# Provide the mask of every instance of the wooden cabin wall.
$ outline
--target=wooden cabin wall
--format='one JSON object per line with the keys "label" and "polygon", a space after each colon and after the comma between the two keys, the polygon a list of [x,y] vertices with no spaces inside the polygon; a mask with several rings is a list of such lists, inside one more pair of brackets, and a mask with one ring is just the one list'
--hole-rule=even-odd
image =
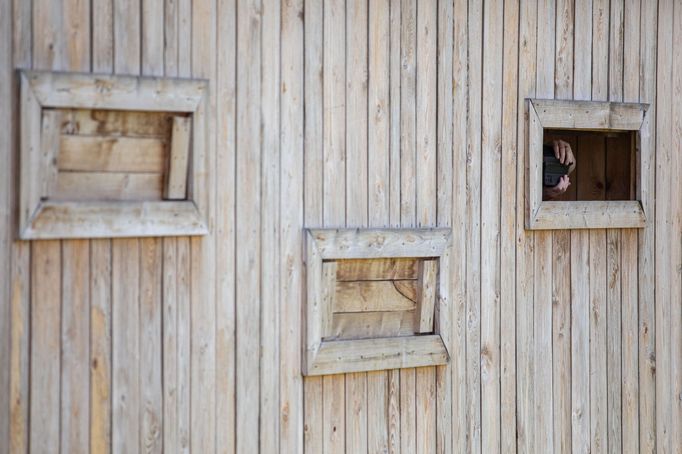
{"label": "wooden cabin wall", "polygon": [[[504,0],[20,0],[0,0],[0,125],[0,228],[0,452],[236,452],[240,453],[431,452],[678,452],[682,443],[682,107],[675,95],[682,92],[682,6],[674,0]],[[209,79],[210,236],[196,237],[16,242],[15,220],[18,182],[18,87],[14,67]],[[300,374],[301,311],[304,283],[302,228],[317,227],[451,226],[453,230],[451,356],[449,366],[303,378]],[[647,228],[532,232],[524,229],[525,97],[650,102],[649,145],[656,152],[642,172]]]}

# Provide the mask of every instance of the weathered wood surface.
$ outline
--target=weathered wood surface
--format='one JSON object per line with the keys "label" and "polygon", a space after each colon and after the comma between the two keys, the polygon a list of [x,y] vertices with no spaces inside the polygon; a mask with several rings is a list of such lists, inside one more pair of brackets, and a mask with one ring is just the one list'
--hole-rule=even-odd
{"label": "weathered wood surface", "polygon": [[[0,287],[0,409],[0,453],[57,450],[76,452],[158,451],[161,440],[166,451],[233,452],[441,452],[675,452],[682,436],[680,394],[681,221],[679,144],[682,49],[675,37],[682,11],[674,0],[558,0],[553,2],[379,1],[218,1],[212,0],[0,1],[0,120],[8,132],[0,139]],[[109,74],[206,79],[210,94],[201,141],[207,143],[201,207],[211,207],[205,238],[17,242],[15,212],[27,221],[32,214],[18,211],[20,180],[40,176],[21,173],[16,151],[22,140],[40,149],[34,135],[21,133],[18,75],[13,68],[102,73],[102,88],[113,92],[101,106],[136,105],[136,87],[109,85]],[[305,228],[452,227],[450,324],[448,366],[302,378],[300,336],[306,270],[302,254]],[[643,182],[634,192],[647,218],[634,228],[529,233],[524,227],[525,200],[526,98],[648,104],[639,145],[641,164],[628,170]],[[171,119],[162,113],[147,122],[112,110],[90,113],[68,111],[61,142],[132,137],[159,148],[155,127],[171,129]],[[602,109],[592,120],[573,112],[550,120],[560,127],[635,127],[643,111]],[[87,171],[99,164],[62,148],[57,162],[70,171]],[[127,171],[130,154],[106,161],[111,171]],[[81,100],[81,94],[68,89],[50,101]],[[606,163],[604,198],[608,199],[609,172],[624,175],[628,168],[611,169]],[[158,152],[142,165],[157,169],[164,165]]]}

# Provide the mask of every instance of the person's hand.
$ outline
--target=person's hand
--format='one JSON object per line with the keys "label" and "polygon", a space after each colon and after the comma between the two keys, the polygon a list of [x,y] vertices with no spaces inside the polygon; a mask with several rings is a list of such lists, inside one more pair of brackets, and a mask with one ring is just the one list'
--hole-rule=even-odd
{"label": "person's hand", "polygon": [[568,142],[561,140],[553,140],[553,147],[555,156],[561,163],[570,167],[569,174],[574,169],[575,165],[575,158],[572,151],[570,144]]}
{"label": "person's hand", "polygon": [[556,186],[548,188],[544,187],[544,200],[552,200],[556,198],[565,193],[568,188],[571,184],[568,175],[565,175],[561,177],[559,182]]}

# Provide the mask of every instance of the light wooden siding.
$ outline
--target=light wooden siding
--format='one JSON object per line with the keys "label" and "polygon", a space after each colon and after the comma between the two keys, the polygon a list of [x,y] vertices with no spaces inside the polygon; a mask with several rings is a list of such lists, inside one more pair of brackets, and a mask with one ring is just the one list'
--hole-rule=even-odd
{"label": "light wooden siding", "polygon": [[[196,0],[0,0],[0,122],[9,132],[0,139],[0,231],[0,454],[14,452],[247,452],[316,453],[337,452],[678,452],[682,442],[682,167],[680,157],[682,114],[676,97],[682,88],[682,8],[677,1],[611,0],[489,1],[445,0]],[[18,242],[16,238],[18,87],[14,67],[205,78],[209,80],[210,236],[201,238]],[[324,226],[420,226],[452,226],[450,364],[445,367],[301,378],[300,342],[303,266],[302,228]],[[534,233],[524,230],[525,97],[618,101],[650,103],[648,136],[642,137],[655,152],[639,171],[648,188],[642,199],[649,217],[646,228]]]}

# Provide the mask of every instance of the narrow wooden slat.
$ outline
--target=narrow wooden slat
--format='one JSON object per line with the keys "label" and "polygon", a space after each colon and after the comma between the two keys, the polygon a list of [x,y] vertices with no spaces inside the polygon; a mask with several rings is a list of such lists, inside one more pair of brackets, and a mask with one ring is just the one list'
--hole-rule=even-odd
{"label": "narrow wooden slat", "polygon": [[501,344],[500,331],[501,327],[500,312],[501,277],[500,258],[501,250],[500,235],[501,189],[505,185],[501,177],[502,105],[503,75],[504,2],[498,2],[484,6],[483,27],[482,99],[481,142],[481,279],[480,285],[481,311],[481,429],[482,438],[481,447],[482,452],[499,452],[501,448],[501,425],[500,352]]}
{"label": "narrow wooden slat", "polygon": [[434,260],[425,260],[420,262],[420,277],[418,281],[418,287],[417,307],[415,313],[415,322],[416,332],[421,333],[426,333],[433,332],[434,328],[434,317],[437,295],[438,265],[438,261]]}
{"label": "narrow wooden slat", "polygon": [[[400,393],[400,377],[401,371],[396,369],[387,371],[388,376],[387,393],[387,423],[388,427],[387,442],[387,453],[392,454],[400,453],[401,425],[401,419],[400,414],[401,410]],[[371,377],[373,373],[369,373]]]}
{"label": "narrow wooden slat", "polygon": [[346,176],[344,171],[346,162],[344,150],[345,142],[345,121],[346,115],[345,82],[346,69],[345,62],[345,44],[346,40],[345,17],[345,2],[338,0],[334,0],[324,5],[323,30],[324,34],[323,59],[323,96],[324,102],[323,107],[324,123],[323,132],[324,136],[323,147],[324,158],[323,176],[324,180],[323,193],[323,219],[326,226],[340,226],[344,225],[345,208]]}
{"label": "narrow wooden slat", "polygon": [[[640,427],[640,451],[651,452],[656,449],[656,402],[655,382],[657,374],[656,353],[656,332],[654,299],[655,289],[655,225],[652,221],[645,227],[644,231],[639,233],[638,258],[639,342],[639,379],[640,399],[639,403]],[[658,5],[650,2],[641,2],[640,39],[639,53],[640,57],[639,101],[649,103],[655,102],[657,73],[656,38],[658,27]],[[643,188],[650,188],[642,191],[642,204],[649,219],[655,219],[655,208],[653,185],[655,180],[656,158],[655,152],[643,157],[641,168],[641,183]],[[644,122],[647,127],[640,140],[640,146],[652,150],[655,143],[656,132],[653,127],[656,120],[656,109],[650,109]]]}
{"label": "narrow wooden slat", "polygon": [[90,250],[88,241],[84,240],[63,241],[62,250],[62,280],[61,373],[61,397],[60,401],[61,413],[61,440],[60,449],[64,452],[82,453],[89,452],[90,392],[90,380],[89,367],[91,338],[89,325],[90,321]]}
{"label": "narrow wooden slat", "polygon": [[[453,219],[452,224],[453,231],[452,250],[452,280],[453,286],[452,297],[452,336],[450,341],[453,351],[466,351],[466,342],[469,331],[460,327],[466,326],[467,309],[466,286],[466,237],[465,217],[458,214],[466,212],[467,152],[468,57],[467,0],[455,0],[453,10],[453,98],[453,120],[452,133],[453,137],[452,206]],[[452,355],[451,363],[452,383],[452,452],[464,452],[467,448],[467,432],[469,427],[467,423],[460,424],[454,422],[467,420],[468,388],[466,378],[466,368],[468,359],[465,354]]]}
{"label": "narrow wooden slat", "polygon": [[92,57],[92,70],[99,73],[112,71],[114,63],[114,28],[113,23],[114,17],[114,9],[113,2],[109,0],[93,0],[91,8],[98,13],[92,15],[92,35],[91,39]]}
{"label": "narrow wooden slat", "polygon": [[416,116],[416,105],[417,87],[416,83],[417,59],[417,2],[413,0],[403,0],[401,4],[400,60],[401,64],[400,87],[400,167],[400,222],[403,227],[416,226],[416,149],[417,145]]}
{"label": "narrow wooden slat", "polygon": [[20,149],[25,150],[25,156],[20,161],[20,200],[19,223],[21,229],[25,229],[40,200],[41,172],[35,170],[40,168],[40,151],[41,111],[41,107],[24,74],[20,75],[21,92],[20,110],[22,118],[20,125]]}
{"label": "narrow wooden slat", "polygon": [[111,451],[112,383],[112,256],[111,240],[91,240],[90,245],[90,396],[90,450],[94,453],[106,453]]}
{"label": "narrow wooden slat", "polygon": [[383,259],[365,260],[361,259],[353,260],[338,260],[336,281],[386,280],[395,280],[418,279],[417,267],[418,260],[408,258],[398,259],[392,258],[390,259]]}
{"label": "narrow wooden slat", "polygon": [[[345,387],[347,395],[345,401],[345,412],[347,425],[345,429],[346,445],[346,452],[351,452],[364,453],[368,452],[368,436],[375,433],[374,420],[368,413],[373,409],[369,402],[367,372],[345,374]],[[372,424],[368,424],[370,420]]]}
{"label": "narrow wooden slat", "polygon": [[337,262],[333,261],[331,262],[323,262],[320,279],[321,289],[319,303],[319,315],[320,335],[323,337],[330,333],[332,324],[332,314],[336,307],[337,288],[336,284]]}
{"label": "narrow wooden slat", "polygon": [[279,229],[280,181],[281,175],[280,166],[281,116],[280,107],[282,88],[280,55],[282,2],[272,2],[262,7],[261,57],[263,61],[263,67],[261,87],[262,131],[262,183],[259,190],[261,194],[261,227],[260,243],[262,263],[260,273],[264,276],[261,286],[261,312],[260,367],[263,372],[260,385],[259,432],[259,451],[264,452],[279,452],[279,441],[280,375],[277,371],[280,352],[280,300]]}
{"label": "narrow wooden slat", "polygon": [[436,415],[436,380],[435,368],[431,367],[418,367],[416,370],[416,413],[417,425],[416,438],[417,442],[416,453],[420,454],[424,454],[436,452],[436,440],[437,436]]}
{"label": "narrow wooden slat", "polygon": [[415,107],[416,111],[416,190],[417,227],[425,226],[430,227],[436,225],[437,195],[437,90],[437,73],[438,4],[437,0],[419,0],[417,8],[417,59],[416,76],[417,82]]}
{"label": "narrow wooden slat", "polygon": [[140,342],[139,333],[140,312],[139,307],[139,242],[135,239],[115,239],[112,245],[112,414],[112,452],[137,451],[140,445],[140,422],[139,355]]}
{"label": "narrow wooden slat", "polygon": [[167,112],[143,112],[127,110],[70,109],[70,108],[59,109],[63,117],[61,125],[62,134],[81,136],[107,136],[137,138],[148,137],[161,138],[170,136],[174,115]]}
{"label": "narrow wooden slat", "polygon": [[304,415],[305,421],[303,426],[304,448],[306,454],[323,452],[323,432],[322,428],[324,419],[323,412],[323,383],[324,377],[320,376],[318,377],[306,377],[304,383]]}
{"label": "narrow wooden slat", "polygon": [[606,231],[607,240],[606,265],[607,287],[606,291],[607,369],[607,394],[608,452],[622,452],[622,374],[622,353],[621,349],[622,329],[622,253],[621,230],[610,229]]}
{"label": "narrow wooden slat", "polygon": [[27,243],[19,243],[12,246],[10,258],[13,265],[11,269],[10,294],[11,310],[10,314],[11,326],[10,332],[9,393],[8,409],[9,413],[8,429],[9,433],[7,452],[13,452],[24,453],[28,452],[30,432],[29,420],[30,402],[29,398],[30,394],[31,329],[32,319],[30,312],[30,303],[32,295],[31,280],[31,246]]}
{"label": "narrow wooden slat", "polygon": [[402,78],[401,42],[402,38],[401,31],[401,2],[397,0],[392,0],[389,8],[390,22],[390,58],[389,81],[390,87],[389,91],[390,97],[390,129],[389,184],[388,188],[389,196],[389,219],[391,227],[399,227],[401,218],[401,202],[400,198],[401,182],[401,152],[402,148],[401,133],[401,111],[402,105],[401,96],[402,88],[401,84]]}
{"label": "narrow wooden slat", "polygon": [[190,139],[191,121],[189,117],[183,117],[175,116],[173,119],[172,139],[168,159],[169,164],[168,173],[166,177],[164,192],[164,198],[174,200],[187,198],[187,183],[190,148]]}
{"label": "narrow wooden slat", "polygon": [[391,129],[394,125],[391,116],[394,106],[393,100],[390,96],[391,85],[390,24],[391,15],[390,0],[369,1],[368,40],[368,119],[368,140],[367,144],[368,160],[368,202],[369,224],[374,225],[388,224],[391,200],[389,194],[391,182]]}
{"label": "narrow wooden slat", "polygon": [[[345,199],[346,207],[346,222],[348,226],[366,226],[368,221],[368,96],[368,0],[355,0],[345,4],[345,26],[346,40],[341,40],[345,45],[345,113],[345,125],[341,126],[346,145],[339,143],[341,154],[345,149],[346,166]],[[325,40],[325,47],[334,45],[339,36],[334,36],[330,41]],[[339,67],[343,69],[343,59],[339,59]]]}
{"label": "narrow wooden slat", "polygon": [[553,233],[552,255],[553,259],[552,268],[552,355],[553,377],[553,410],[554,452],[571,452],[571,378],[570,369],[571,359],[571,238],[570,232],[564,231],[558,231]]}
{"label": "narrow wooden slat", "polygon": [[160,12],[164,10],[164,0],[142,0],[141,7],[141,31],[142,35],[141,46],[141,58],[143,62],[145,75],[164,75],[164,37],[165,19]]}
{"label": "narrow wooden slat", "polygon": [[29,444],[31,452],[47,452],[60,444],[60,358],[61,338],[60,327],[61,313],[61,244],[57,241],[46,241],[32,246],[31,259],[31,328],[30,411]]}
{"label": "narrow wooden slat", "polygon": [[108,172],[61,172],[57,175],[55,188],[50,199],[57,201],[77,201],[81,200],[90,201],[106,201],[117,200],[142,201],[161,200],[163,185],[163,174],[147,173],[142,174],[136,173]]}
{"label": "narrow wooden slat", "polygon": [[416,453],[417,435],[416,404],[416,369],[412,368],[403,368],[400,371],[400,453]]}
{"label": "narrow wooden slat", "polygon": [[390,371],[375,371],[373,372],[367,372],[367,395],[368,429],[367,452],[371,453],[376,452],[389,453],[389,411],[388,407],[389,403],[389,377]]}
{"label": "narrow wooden slat", "polygon": [[608,403],[607,398],[607,303],[606,299],[607,277],[606,257],[607,253],[606,230],[590,230],[589,235],[589,262],[590,284],[589,288],[590,310],[589,342],[590,386],[589,398],[590,404],[590,440],[591,452],[607,452],[608,447],[607,430]]}
{"label": "narrow wooden slat", "polygon": [[[396,311],[415,310],[418,291],[417,281],[410,280],[408,281],[384,281],[352,282],[337,282],[335,288],[335,297],[330,301],[334,312],[359,312],[382,311]],[[435,281],[430,283],[430,288],[435,287]],[[433,306],[431,312],[431,321],[433,318]],[[433,290],[430,297],[435,298]],[[437,278],[433,274],[433,279]]]}
{"label": "narrow wooden slat", "polygon": [[[13,146],[13,134],[4,133],[0,141],[0,158],[5,164],[0,171],[0,246],[0,330],[3,334],[0,338],[0,363],[5,364],[4,368],[0,373],[0,441],[0,453],[5,454],[9,453],[11,441],[11,414],[12,404],[10,398],[12,391],[12,370],[8,365],[13,365],[12,336],[12,328],[14,323],[12,319],[11,280],[11,271],[12,266],[11,257],[12,219],[10,215],[13,209],[12,190],[13,182],[12,178],[14,161],[11,157]],[[9,101],[11,94],[13,58],[12,39],[12,22],[14,18],[12,12],[12,1],[5,0],[0,3],[0,38],[2,42],[0,46],[0,97]],[[4,125],[8,131],[13,131],[14,106],[8,101],[0,111],[0,123]]]}
{"label": "narrow wooden slat", "polygon": [[158,173],[163,171],[167,155],[165,142],[158,138],[133,138],[127,137],[63,135],[60,142],[60,147],[57,165],[60,171],[84,171]]}
{"label": "narrow wooden slat", "polygon": [[515,291],[516,262],[515,217],[516,210],[523,211],[523,205],[517,205],[515,200],[517,185],[515,168],[520,151],[517,145],[518,85],[519,23],[520,5],[515,2],[505,2],[504,7],[503,69],[501,161],[501,180],[506,188],[501,194],[501,214],[500,223],[501,227],[500,278],[500,334],[501,346],[500,359],[501,381],[501,451],[514,454],[517,450],[516,411],[517,394],[516,390],[518,373],[516,358],[516,349],[517,335],[515,321],[517,306]]}
{"label": "narrow wooden slat", "polygon": [[[234,454],[236,447],[236,401],[233,397],[236,389],[236,375],[234,369],[236,353],[236,319],[234,263],[236,246],[235,231],[236,220],[234,210],[236,195],[234,190],[215,190],[215,224],[217,233],[215,237],[216,272],[216,296],[215,327],[216,331],[215,370],[215,417],[226,430],[216,430],[216,446],[220,446],[225,454]],[[218,25],[216,39],[217,71],[220,75],[215,82],[215,94],[217,102],[216,123],[221,126],[215,130],[217,149],[214,174],[231,182],[235,181],[237,147],[236,140],[236,66],[236,13],[236,2],[217,2],[216,21]],[[186,41],[192,41],[184,35],[189,27],[180,28],[185,18],[181,15],[182,1],[177,4],[178,28],[177,59],[181,60],[180,51]],[[190,418],[180,413],[178,433],[180,443],[183,417]],[[189,311],[189,301],[179,300],[180,305]],[[184,62],[178,60],[178,71]],[[189,369],[185,362],[183,371]],[[300,357],[297,363],[300,371]],[[178,335],[182,332],[178,326]],[[183,340],[178,336],[178,343]],[[287,343],[282,342],[283,349]],[[166,62],[168,71],[168,58]]]}
{"label": "narrow wooden slat", "polygon": [[466,223],[466,272],[465,279],[467,283],[466,298],[466,384],[467,427],[466,452],[480,452],[482,447],[481,381],[481,297],[481,185],[482,178],[481,169],[482,84],[483,26],[483,5],[478,2],[469,5],[467,10],[468,46],[468,84],[467,109],[469,113],[467,118],[466,203],[465,211]]}
{"label": "narrow wooden slat", "polygon": [[535,447],[540,452],[551,452],[554,446],[553,419],[554,408],[552,398],[554,385],[551,365],[553,361],[552,340],[552,276],[554,261],[552,254],[552,234],[548,232],[535,232],[534,296],[535,305],[533,316],[533,324],[535,345],[534,350],[535,375],[534,379],[536,399],[535,406]]}
{"label": "narrow wooden slat", "polygon": [[[304,0],[282,3],[282,37],[281,41],[282,57],[282,85],[288,88],[281,93],[281,113],[280,148],[287,151],[281,156],[280,207],[287,207],[280,210],[280,298],[277,302],[281,314],[280,343],[280,397],[278,414],[280,421],[280,452],[300,453],[304,451],[303,430],[305,426],[303,380],[300,373],[301,355],[300,331],[303,324],[301,318],[301,302],[304,297],[301,285],[304,273],[302,260],[303,238],[299,229],[301,225],[308,225],[304,213],[312,219],[322,214],[321,208],[308,213],[307,199],[309,195],[308,189],[315,193],[315,200],[319,202],[322,191],[315,186],[310,187],[305,170],[309,160],[304,147],[308,132],[304,127],[311,112],[307,109],[308,96],[307,91],[308,84],[306,56],[308,44],[303,36],[308,30],[311,12],[320,6],[308,9],[307,1],[305,7],[306,25],[303,24]],[[321,177],[321,168],[314,166],[317,182]],[[316,147],[311,151],[319,158],[322,147]],[[306,178],[306,191],[304,196],[304,174]],[[323,21],[319,20],[316,27],[321,27]],[[317,42],[315,46],[321,46],[321,42]],[[319,88],[319,79],[315,83]]]}
{"label": "narrow wooden slat", "polygon": [[406,311],[366,312],[358,312],[340,313],[334,314],[330,331],[326,338],[330,340],[335,339],[342,339],[346,340],[355,339],[363,339],[380,338],[396,336],[412,336],[417,330],[414,311],[408,310]]}
{"label": "narrow wooden slat", "polygon": [[333,454],[340,454],[345,453],[346,432],[345,415],[345,377],[342,375],[327,375],[322,378],[323,386],[322,392],[323,410],[322,416],[323,426],[323,449],[321,452]]}
{"label": "narrow wooden slat", "polygon": [[163,273],[163,256],[162,241],[157,238],[140,239],[140,289],[139,318],[140,362],[139,366],[140,400],[140,444],[139,448],[140,452],[161,453],[163,446],[163,406],[164,400],[162,383],[163,363],[162,350],[163,346],[162,327],[162,308],[163,291],[162,287]]}
{"label": "narrow wooden slat", "polygon": [[191,271],[191,250],[189,238],[177,238],[178,259],[177,308],[177,334],[178,356],[177,401],[177,415],[178,425],[177,429],[178,445],[181,452],[189,452],[191,432],[191,285],[190,281]]}
{"label": "narrow wooden slat", "polygon": [[61,122],[61,115],[58,111],[49,110],[42,112],[42,128],[40,133],[41,153],[41,163],[40,168],[36,169],[40,176],[40,184],[41,182],[40,195],[41,199],[49,197],[54,191],[57,181],[57,163],[60,149],[59,130],[59,126]]}
{"label": "narrow wooden slat", "polygon": [[621,235],[621,268],[621,295],[622,299],[621,316],[621,358],[622,382],[621,387],[622,397],[621,401],[622,409],[622,446],[624,450],[639,451],[639,397],[638,374],[638,342],[637,285],[637,231],[632,229],[623,229]]}

